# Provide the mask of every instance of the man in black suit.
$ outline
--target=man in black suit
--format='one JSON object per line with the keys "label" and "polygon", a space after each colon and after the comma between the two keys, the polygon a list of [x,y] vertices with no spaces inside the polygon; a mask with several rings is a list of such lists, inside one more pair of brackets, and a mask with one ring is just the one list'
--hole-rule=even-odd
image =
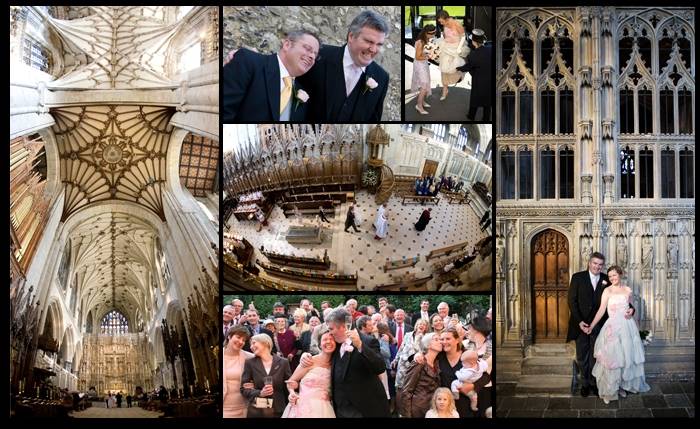
{"label": "man in black suit", "polygon": [[[346,325],[351,319],[350,314],[344,309],[336,309],[327,316],[326,323],[337,344],[332,356],[331,376],[332,396],[336,417],[389,417],[389,406],[384,388],[378,376],[386,370],[384,361],[380,353],[379,343],[376,338],[359,333],[355,330],[347,330]],[[302,358],[302,365],[307,361]]]}
{"label": "man in black suit", "polygon": [[390,27],[382,16],[370,10],[365,10],[355,17],[349,26],[346,46],[337,46],[323,45],[320,50],[320,58],[311,70],[298,80],[308,91],[310,98],[308,117],[309,122],[323,123],[328,122],[377,122],[381,120],[384,102],[389,82],[389,75],[384,69],[373,61],[380,51]]}
{"label": "man in black suit", "polygon": [[[570,316],[567,341],[576,340],[576,357],[581,375],[582,383],[580,396],[587,397],[592,389],[596,395],[597,391],[592,371],[595,364],[594,351],[595,341],[600,330],[608,316],[607,312],[590,334],[586,333],[600,306],[603,290],[610,284],[607,276],[601,272],[605,261],[605,256],[598,252],[593,252],[589,260],[587,271],[577,272],[572,276],[568,295]],[[626,317],[632,317],[634,309],[630,304],[630,309],[627,310]]]}
{"label": "man in black suit", "polygon": [[304,121],[306,117],[307,105],[309,101],[308,94],[298,82],[297,78],[310,70],[318,57],[320,43],[317,36],[305,30],[289,32],[283,41],[278,54],[264,55],[245,49],[239,49],[228,64],[224,66],[223,120],[227,123],[238,122]]}
{"label": "man in black suit", "polygon": [[420,306],[420,311],[414,313],[411,319],[411,325],[414,326],[418,319],[422,318],[426,320],[430,326],[430,317],[429,308],[430,304],[429,300],[422,300]]}
{"label": "man in black suit", "polygon": [[478,107],[483,107],[483,113],[482,120],[489,121],[491,117],[492,97],[492,48],[490,44],[485,44],[485,35],[482,29],[474,29],[469,37],[472,45],[472,49],[466,59],[466,64],[456,69],[470,73],[472,77],[472,83],[470,97],[470,106],[467,115],[467,120],[474,120]]}

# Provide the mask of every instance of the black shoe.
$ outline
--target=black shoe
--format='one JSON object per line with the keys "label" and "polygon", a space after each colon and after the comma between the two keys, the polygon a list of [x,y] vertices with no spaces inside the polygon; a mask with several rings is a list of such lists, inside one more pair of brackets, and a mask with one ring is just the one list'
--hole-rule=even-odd
{"label": "black shoe", "polygon": [[594,395],[599,397],[599,393],[597,387],[598,386],[592,386],[591,389],[591,391]]}
{"label": "black shoe", "polygon": [[590,388],[586,386],[582,387],[580,393],[582,397],[588,397],[590,393]]}

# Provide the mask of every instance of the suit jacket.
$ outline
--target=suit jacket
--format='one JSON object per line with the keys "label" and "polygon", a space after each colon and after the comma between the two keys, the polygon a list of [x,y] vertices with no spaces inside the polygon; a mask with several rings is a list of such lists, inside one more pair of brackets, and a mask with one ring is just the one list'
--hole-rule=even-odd
{"label": "suit jacket", "polygon": [[[284,410],[287,404],[287,398],[289,394],[285,381],[289,379],[292,375],[288,360],[274,355],[271,369],[269,375],[273,377],[273,387],[274,391],[272,396],[273,402],[272,406],[275,413],[281,414]],[[260,358],[255,357],[245,361],[243,372],[241,378],[241,393],[250,403],[255,398],[260,396],[260,393],[264,386],[264,378],[268,376]],[[242,387],[243,384],[248,382],[253,379],[254,388],[250,389]]]}
{"label": "suit jacket", "polygon": [[[411,318],[411,323],[412,327],[416,325],[415,324],[421,317],[421,313],[419,309],[418,311],[413,314]],[[430,312],[428,312],[430,318]],[[430,324],[429,320],[428,323]]]}
{"label": "suit jacket", "polygon": [[466,59],[466,64],[458,68],[458,70],[470,73],[472,77],[472,84],[470,98],[470,106],[483,106],[490,107],[492,104],[492,78],[493,74],[492,49],[491,44],[486,44],[477,49],[472,49]]}
{"label": "suit jacket", "polygon": [[[405,336],[407,332],[412,332],[413,328],[413,324],[409,323],[408,319],[406,317],[404,320],[404,330],[403,335]],[[397,327],[397,323],[395,320],[391,320],[388,325],[393,336],[396,338]]]}
{"label": "suit jacket", "polygon": [[[610,285],[608,277],[601,272],[595,291],[593,289],[588,270],[573,274],[571,280],[568,295],[568,301],[570,313],[569,327],[566,341],[575,340],[581,332],[579,324],[582,320],[589,325],[594,318],[600,306],[603,290]],[[608,317],[606,312],[596,327],[602,326]],[[603,280],[607,282],[605,285],[602,284]]]}
{"label": "suit jacket", "polygon": [[379,342],[376,338],[359,333],[362,343],[362,352],[355,348],[351,351],[346,351],[342,359],[339,352],[343,344],[338,343],[332,357],[331,380],[334,409],[337,405],[337,400],[343,399],[349,402],[366,417],[389,417],[389,406],[385,390],[378,376],[386,370],[384,360],[381,356]]}
{"label": "suit jacket", "polygon": [[[307,121],[316,123],[335,122],[380,122],[385,98],[389,83],[389,74],[375,62],[367,66],[350,96],[346,96],[343,60],[345,45],[339,47],[335,46],[323,45],[319,53],[321,57],[308,73],[298,78],[300,82],[308,91],[310,97]],[[373,91],[366,88],[366,80],[371,77],[379,84]]]}
{"label": "suit jacket", "polygon": [[[223,97],[223,119],[225,123],[271,122],[280,120],[280,74],[277,54],[264,55],[242,48],[237,51],[231,61],[223,67],[224,92]],[[307,108],[307,103],[300,103],[295,96],[299,89],[303,89],[296,78],[292,92],[290,121],[300,122],[305,120]]]}

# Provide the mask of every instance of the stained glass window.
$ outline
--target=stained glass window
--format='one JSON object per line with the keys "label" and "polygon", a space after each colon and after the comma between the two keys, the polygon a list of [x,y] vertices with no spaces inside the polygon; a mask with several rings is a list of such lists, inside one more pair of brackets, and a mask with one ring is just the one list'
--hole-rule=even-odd
{"label": "stained glass window", "polygon": [[115,335],[125,334],[129,332],[128,322],[126,318],[123,314],[116,310],[112,310],[104,316],[101,323],[100,334]]}

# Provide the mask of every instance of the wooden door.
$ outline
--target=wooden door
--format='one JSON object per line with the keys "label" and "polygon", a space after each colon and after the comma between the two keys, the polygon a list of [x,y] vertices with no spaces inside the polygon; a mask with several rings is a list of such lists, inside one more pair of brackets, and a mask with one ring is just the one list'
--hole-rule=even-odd
{"label": "wooden door", "polygon": [[422,174],[422,176],[434,176],[436,173],[438,165],[438,162],[429,160],[426,160],[425,163]]}
{"label": "wooden door", "polygon": [[535,333],[534,342],[564,342],[567,334],[569,314],[568,303],[569,267],[569,251],[567,238],[562,234],[553,230],[546,230],[533,237],[531,258],[532,262],[533,314]]}

